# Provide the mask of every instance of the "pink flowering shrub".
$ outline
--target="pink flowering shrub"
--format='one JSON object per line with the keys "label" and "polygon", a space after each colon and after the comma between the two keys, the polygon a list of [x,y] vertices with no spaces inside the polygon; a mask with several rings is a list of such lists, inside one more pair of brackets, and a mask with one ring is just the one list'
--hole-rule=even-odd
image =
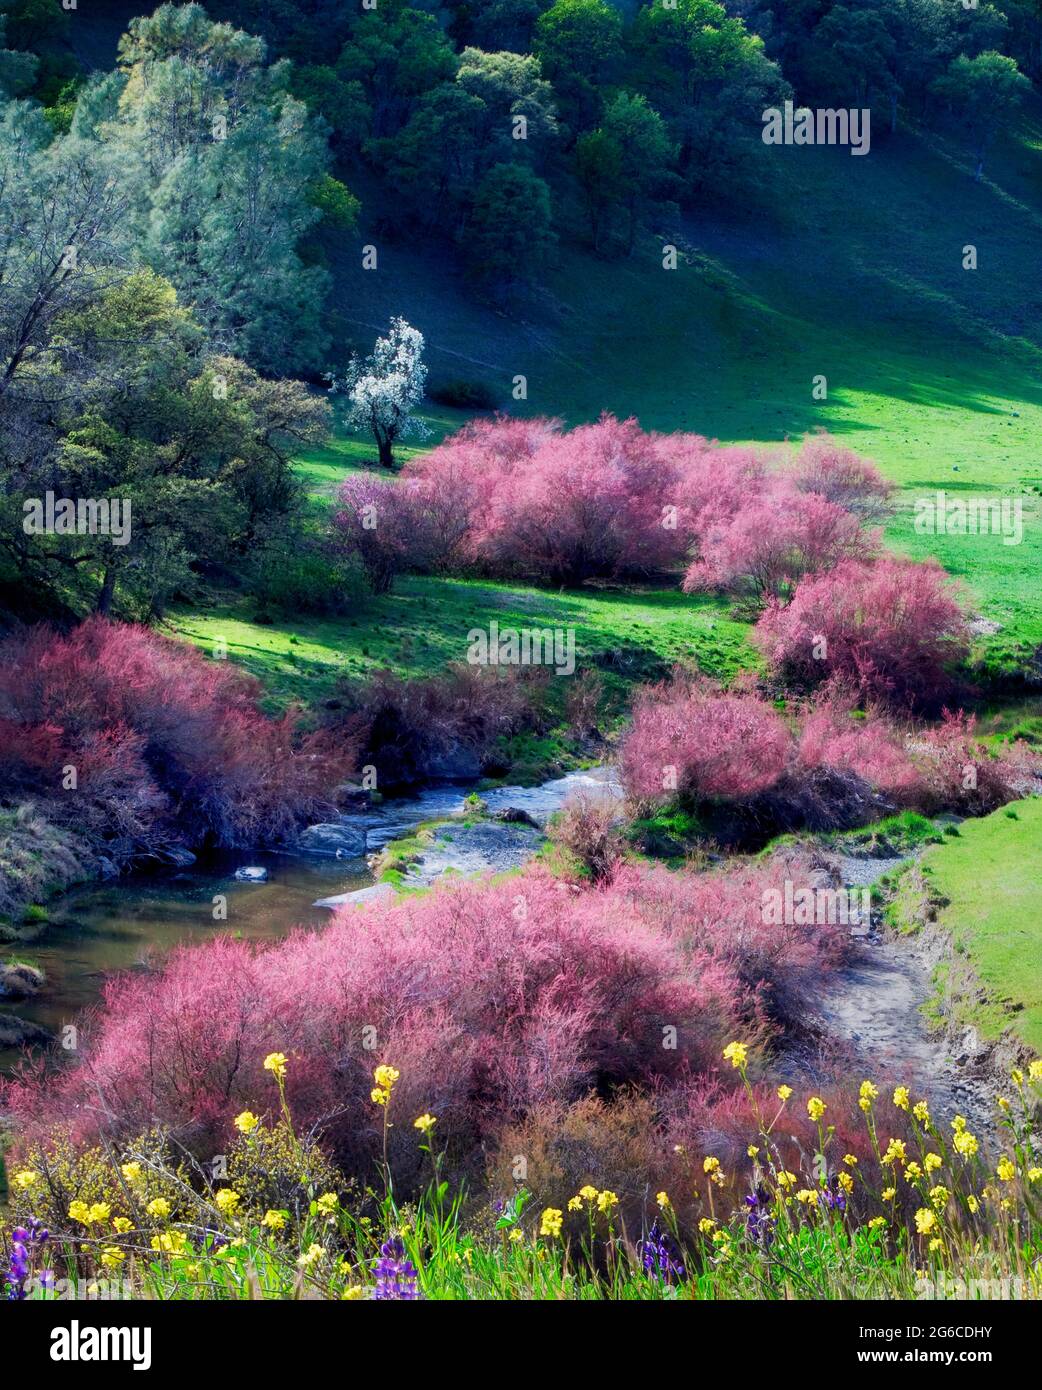
{"label": "pink flowering shrub", "polygon": [[831,568],[841,560],[873,555],[879,539],[864,526],[886,515],[892,488],[870,463],[824,437],[805,442],[793,463],[780,463],[767,452],[718,444],[691,433],[661,434],[642,430],[635,419],[620,421],[606,413],[595,423],[566,430],[559,419],[498,417],[472,421],[436,448],[406,463],[398,482],[363,477],[350,479],[339,492],[342,505],[333,522],[334,544],[360,558],[374,588],[383,593],[403,570],[472,570],[502,578],[522,578],[545,584],[579,585],[588,579],[651,575],[688,566],[683,586],[689,591],[714,589],[761,599],[786,592],[803,575]]}
{"label": "pink flowering shrub", "polygon": [[790,477],[796,488],[803,492],[816,494],[854,514],[864,523],[875,523],[884,520],[891,510],[895,486],[880,474],[874,464],[851,451],[840,447],[828,435],[819,435],[805,441],[797,456]]}
{"label": "pink flowering shrub", "polygon": [[782,717],[768,704],[754,695],[719,691],[707,683],[683,680],[642,689],[634,699],[632,724],[622,744],[620,759],[622,779],[629,795],[640,801],[668,800],[675,796],[695,802],[745,799],[771,786],[780,776],[790,755],[791,735]]}
{"label": "pink flowering shrub", "polygon": [[467,529],[467,517],[447,495],[420,479],[389,480],[364,474],[346,480],[337,493],[338,508],[332,519],[332,546],[337,553],[358,559],[373,593],[387,593],[398,574],[446,568],[460,551]]}
{"label": "pink flowering shrub", "polygon": [[685,591],[714,590],[750,595],[758,600],[779,596],[806,574],[832,569],[841,559],[864,558],[872,553],[878,538],[863,531],[857,516],[814,492],[801,492],[791,487],[785,477],[775,478],[772,485],[726,519],[711,522],[699,539],[697,559],[688,567],[683,584]]}
{"label": "pink flowering shrub", "polygon": [[122,975],[108,982],[101,1012],[74,1065],[48,1079],[26,1075],[5,1087],[5,1104],[26,1138],[66,1123],[84,1140],[112,1124],[128,1134],[160,1122],[200,1153],[219,1152],[238,1110],[275,1111],[278,1099],[261,1063],[276,1049],[289,1057],[288,1096],[299,1126],[320,1125],[332,1150],[349,1171],[370,1179],[384,1114],[370,1100],[373,1067],[387,1061],[402,1074],[394,1090],[391,1138],[396,1181],[408,1185],[422,1164],[410,1122],[426,1110],[438,1116],[438,1135],[453,1165],[472,1168],[502,1129],[540,1106],[571,1103],[591,1092],[609,1098],[632,1084],[665,1090],[717,1069],[722,1047],[734,1036],[765,1040],[794,1013],[796,1000],[843,957],[844,933],[835,929],[764,925],[761,898],[773,880],[765,867],[729,874],[697,875],[626,867],[604,884],[579,889],[535,865],[508,881],[446,885],[422,897],[343,910],[325,932],[298,934],[267,950],[228,939],[176,951],[159,973]]}
{"label": "pink flowering shrub", "polygon": [[675,801],[696,809],[705,829],[723,843],[763,842],[773,834],[796,829],[823,830],[858,827],[904,806],[932,815],[944,809],[979,815],[1035,790],[1042,770],[1038,756],[1019,742],[998,755],[980,744],[972,718],[946,712],[938,725],[903,722],[880,706],[856,711],[854,699],[834,683],[783,717],[769,704],[751,693],[722,691],[709,684],[682,679],[641,690],[634,699],[632,723],[621,744],[621,776],[629,798],[639,807],[665,806]]}
{"label": "pink flowering shrub", "polygon": [[94,617],[65,634],[42,625],[5,638],[0,647],[0,790],[6,796],[31,796],[45,803],[50,817],[103,840],[116,856],[150,852],[173,838],[231,846],[273,839],[291,830],[300,818],[327,807],[326,793],[352,762],[352,751],[316,736],[298,741],[292,717],[269,721],[258,708],[259,684],[231,664],[211,661],[197,650],[142,627]]}
{"label": "pink flowering shrub", "polygon": [[589,578],[652,573],[679,562],[686,542],[679,521],[678,467],[672,456],[671,441],[643,432],[633,419],[621,422],[605,414],[598,422],[565,432],[557,420],[473,422],[429,454],[408,463],[405,476],[423,481],[467,517],[467,540],[459,551],[484,572],[503,577],[521,576],[552,584],[577,585]]}
{"label": "pink flowering shrub", "polygon": [[871,564],[846,559],[830,573],[808,575],[798,586],[789,605],[771,604],[760,619],[753,635],[776,672],[788,680],[813,688],[826,680],[840,681],[861,699],[926,712],[939,709],[954,692],[953,667],[969,653],[968,624],[956,589],[938,564],[885,555]]}
{"label": "pink flowering shrub", "polygon": [[1042,775],[1042,759],[1037,752],[1018,740],[1000,753],[987,749],[976,736],[976,722],[973,716],[945,710],[941,723],[910,735],[908,745],[918,777],[916,804],[926,811],[953,810],[969,815],[984,815],[1013,800],[1038,792]]}

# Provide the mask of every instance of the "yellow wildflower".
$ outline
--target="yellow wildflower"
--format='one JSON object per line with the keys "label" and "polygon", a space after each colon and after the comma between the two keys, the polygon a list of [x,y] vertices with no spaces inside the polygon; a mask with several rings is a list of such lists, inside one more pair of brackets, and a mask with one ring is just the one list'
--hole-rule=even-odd
{"label": "yellow wildflower", "polygon": [[232,1189],[221,1188],[214,1196],[214,1202],[218,1209],[225,1215],[233,1215],[240,1204],[241,1198],[239,1193]]}
{"label": "yellow wildflower", "polygon": [[887,1201],[892,1201],[896,1195],[896,1187],[888,1187],[881,1192],[882,1200]]}
{"label": "yellow wildflower", "polygon": [[70,1218],[85,1224],[89,1222],[89,1209],[86,1203],[81,1200],[75,1200],[70,1205],[68,1209],[68,1214]]}
{"label": "yellow wildflower", "polygon": [[781,1170],[776,1174],[776,1179],[779,1186],[786,1189],[790,1189],[795,1187],[797,1180],[796,1176],[790,1172],[785,1170]]}
{"label": "yellow wildflower", "polygon": [[574,1211],[581,1210],[583,1205],[581,1197],[577,1195],[568,1200],[567,1207],[569,1211]]}
{"label": "yellow wildflower", "polygon": [[940,1168],[943,1163],[941,1156],[933,1151],[925,1155],[924,1160],[924,1164],[925,1168],[928,1173]]}
{"label": "yellow wildflower", "polygon": [[910,1182],[918,1180],[923,1174],[921,1167],[916,1161],[912,1161],[907,1164],[905,1173],[906,1179]]}
{"label": "yellow wildflower", "polygon": [[663,1211],[668,1210],[671,1205],[667,1191],[661,1191],[655,1195],[657,1204]]}
{"label": "yellow wildflower", "polygon": [[301,1253],[297,1260],[297,1265],[302,1268],[309,1269],[323,1258],[326,1253],[325,1249],[316,1243],[312,1243],[306,1252]]}
{"label": "yellow wildflower", "polygon": [[825,1103],[818,1097],[811,1097],[807,1103],[807,1108],[808,1114],[811,1120],[816,1122],[820,1120],[823,1116],[827,1107]]}
{"label": "yellow wildflower", "polygon": [[386,1090],[390,1090],[400,1077],[400,1072],[394,1067],[387,1065],[379,1065],[374,1072],[374,1079],[377,1085]]}
{"label": "yellow wildflower", "polygon": [[179,1231],[169,1231],[153,1237],[150,1243],[153,1250],[168,1254],[177,1255],[183,1254],[187,1245],[187,1239],[184,1233]]}
{"label": "yellow wildflower", "polygon": [[904,1086],[900,1086],[894,1089],[893,1098],[893,1103],[895,1107],[906,1111],[909,1109],[910,1095],[908,1088]]}
{"label": "yellow wildflower", "polygon": [[919,1101],[913,1106],[912,1113],[917,1120],[924,1125],[929,1124],[930,1118],[927,1102],[923,1101]]}
{"label": "yellow wildflower", "polygon": [[113,1226],[117,1233],[124,1234],[130,1231],[133,1227],[133,1223],[129,1218],[122,1216],[114,1218]]}
{"label": "yellow wildflower", "polygon": [[21,1190],[27,1190],[33,1186],[39,1179],[39,1175],[36,1171],[29,1169],[21,1169],[13,1175],[12,1181],[15,1187]]}
{"label": "yellow wildflower", "polygon": [[917,1230],[920,1235],[929,1235],[937,1229],[937,1218],[935,1212],[927,1208],[920,1208],[915,1214],[915,1221]]}
{"label": "yellow wildflower", "polygon": [[978,1199],[975,1195],[971,1194],[967,1197],[967,1207],[972,1214],[975,1214],[979,1209],[980,1204]]}
{"label": "yellow wildflower", "polygon": [[579,1195],[582,1199],[591,1204],[597,1201],[598,1195],[597,1189],[591,1185],[588,1184],[579,1189]]}
{"label": "yellow wildflower", "polygon": [[1016,1175],[1016,1169],[1015,1165],[1007,1156],[1003,1156],[998,1162],[996,1171],[999,1179],[1004,1182],[1012,1182]]}
{"label": "yellow wildflower", "polygon": [[121,1166],[121,1172],[125,1180],[129,1183],[133,1184],[141,1181],[144,1177],[142,1166],[139,1162],[135,1161],[126,1163]]}
{"label": "yellow wildflower", "polygon": [[342,1301],[359,1301],[364,1299],[366,1295],[366,1288],[362,1285],[349,1285],[342,1291],[341,1298]]}
{"label": "yellow wildflower", "polygon": [[704,1217],[699,1221],[698,1226],[701,1233],[707,1235],[713,1231],[717,1223],[713,1218]]}
{"label": "yellow wildflower", "polygon": [[425,1135],[429,1134],[436,1123],[436,1117],[425,1112],[414,1121],[414,1128]]}
{"label": "yellow wildflower", "polygon": [[287,1059],[284,1053],[274,1051],[266,1056],[263,1063],[263,1068],[273,1074],[279,1080],[285,1079],[287,1072]]}
{"label": "yellow wildflower", "polygon": [[787,1101],[793,1093],[792,1088],[787,1085],[780,1085],[777,1090],[777,1094],[783,1102]]}
{"label": "yellow wildflower", "polygon": [[932,1203],[936,1210],[941,1211],[947,1204],[950,1199],[950,1193],[948,1189],[942,1185],[936,1185],[930,1189],[929,1194]]}
{"label": "yellow wildflower", "polygon": [[146,1212],[151,1216],[160,1219],[166,1219],[170,1214],[171,1209],[169,1201],[166,1198],[158,1197],[149,1202],[146,1208]]}
{"label": "yellow wildflower", "polygon": [[903,1141],[892,1137],[889,1141],[887,1150],[882,1156],[881,1160],[882,1164],[904,1163],[906,1156],[905,1145]]}
{"label": "yellow wildflower", "polygon": [[122,1250],[115,1246],[106,1246],[101,1249],[99,1259],[103,1267],[108,1268],[117,1268],[126,1258],[125,1254]]}
{"label": "yellow wildflower", "polygon": [[956,1132],[953,1139],[954,1147],[963,1157],[973,1157],[978,1151],[979,1145],[975,1136],[967,1130],[963,1129]]}
{"label": "yellow wildflower", "polygon": [[711,1156],[707,1156],[703,1162],[703,1169],[705,1173],[710,1174],[717,1172],[720,1168],[720,1162],[718,1158]]}
{"label": "yellow wildflower", "polygon": [[1011,1079],[1018,1088],[1023,1086],[1024,1074],[1020,1068],[1013,1068],[1011,1072]]}
{"label": "yellow wildflower", "polygon": [[1027,1170],[1026,1177],[1028,1181],[1034,1183],[1042,1180],[1042,1168],[1034,1166]]}
{"label": "yellow wildflower", "polygon": [[758,1155],[760,1151],[758,1146],[750,1144],[747,1149],[747,1155],[754,1160]]}
{"label": "yellow wildflower", "polygon": [[545,1208],[542,1214],[539,1234],[544,1237],[557,1238],[561,1235],[563,1216],[561,1209]]}
{"label": "yellow wildflower", "polygon": [[599,1193],[597,1199],[597,1206],[601,1213],[607,1213],[618,1204],[619,1199],[613,1191],[605,1190]]}
{"label": "yellow wildflower", "polygon": [[867,1222],[869,1230],[875,1230],[884,1228],[887,1224],[886,1218],[880,1215],[872,1218]]}
{"label": "yellow wildflower", "polygon": [[1036,1059],[1030,1062],[1028,1069],[1028,1075],[1031,1080],[1042,1080],[1042,1059]]}
{"label": "yellow wildflower", "polygon": [[243,1134],[249,1134],[259,1125],[259,1118],[247,1109],[236,1116],[233,1122],[236,1129]]}
{"label": "yellow wildflower", "polygon": [[857,1166],[858,1162],[858,1158],[854,1155],[849,1153],[844,1156],[843,1161],[844,1164],[851,1167]]}
{"label": "yellow wildflower", "polygon": [[723,1051],[723,1056],[726,1060],[730,1060],[733,1068],[737,1069],[746,1066],[748,1054],[746,1045],[736,1040],[727,1045]]}
{"label": "yellow wildflower", "polygon": [[837,1176],[837,1182],[844,1192],[848,1194],[852,1192],[854,1187],[853,1179],[849,1173],[845,1172],[840,1172]]}
{"label": "yellow wildflower", "polygon": [[285,1228],[287,1221],[287,1213],[281,1210],[269,1209],[262,1219],[261,1224],[273,1231],[279,1231]]}

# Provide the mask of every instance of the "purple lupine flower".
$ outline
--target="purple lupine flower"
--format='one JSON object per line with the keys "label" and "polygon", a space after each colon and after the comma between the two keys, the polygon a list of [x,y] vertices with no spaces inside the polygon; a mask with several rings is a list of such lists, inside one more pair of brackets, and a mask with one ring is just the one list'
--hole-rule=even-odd
{"label": "purple lupine flower", "polygon": [[[14,1301],[24,1300],[27,1296],[27,1286],[38,1256],[49,1237],[49,1232],[38,1219],[31,1217],[27,1225],[15,1227],[11,1234],[11,1250],[6,1278],[9,1300]],[[43,1284],[53,1283],[53,1273],[44,1269],[39,1276]]]}
{"label": "purple lupine flower", "polygon": [[639,1243],[637,1248],[645,1274],[649,1277],[663,1283],[681,1282],[685,1277],[685,1268],[669,1234],[661,1229],[656,1219],[644,1240]]}
{"label": "purple lupine flower", "polygon": [[759,1185],[754,1192],[744,1198],[747,1209],[746,1227],[749,1238],[766,1249],[773,1239],[775,1218],[770,1209],[770,1197],[764,1185]]}
{"label": "purple lupine flower", "polygon": [[839,1185],[837,1176],[833,1175],[819,1194],[819,1203],[829,1210],[846,1211],[846,1197]]}
{"label": "purple lupine flower", "polygon": [[376,1284],[373,1296],[374,1300],[415,1300],[419,1298],[417,1283],[417,1271],[407,1256],[404,1244],[400,1237],[395,1236],[388,1239],[381,1247],[380,1258],[374,1262],[372,1269],[376,1277]]}

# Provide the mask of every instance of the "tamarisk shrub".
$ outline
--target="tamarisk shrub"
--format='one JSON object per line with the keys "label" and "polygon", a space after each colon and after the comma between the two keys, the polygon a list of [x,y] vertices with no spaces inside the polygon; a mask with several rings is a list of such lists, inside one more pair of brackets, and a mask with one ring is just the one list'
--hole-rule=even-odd
{"label": "tamarisk shrub", "polygon": [[[317,735],[297,739],[292,715],[269,721],[258,708],[259,683],[229,663],[211,661],[196,649],[139,626],[93,617],[65,634],[43,625],[7,637],[0,645],[0,721],[3,725],[0,787],[6,795],[31,795],[45,802],[49,817],[104,839],[116,854],[147,853],[171,838],[232,847],[281,837],[303,817],[329,809],[327,793],[353,761],[353,750]],[[76,787],[67,786],[66,768],[75,770]]]}
{"label": "tamarisk shrub", "polygon": [[420,480],[388,480],[365,474],[347,480],[337,492],[338,508],[332,519],[332,540],[334,551],[358,558],[373,593],[389,593],[398,574],[425,571],[443,566],[457,549],[465,532],[465,519],[454,509],[445,510],[445,498]]}
{"label": "tamarisk shrub", "polygon": [[711,522],[698,543],[698,558],[688,567],[683,586],[686,592],[714,589],[752,597],[759,601],[782,594],[805,574],[831,569],[842,559],[868,557],[876,545],[878,537],[864,532],[857,516],[814,492],[798,492],[782,477],[725,520]]}
{"label": "tamarisk shrub", "polygon": [[550,840],[564,849],[594,882],[603,882],[611,877],[622,858],[623,842],[617,827],[615,809],[610,802],[600,801],[581,793],[567,801],[550,823],[548,833]]}
{"label": "tamarisk shrub", "polygon": [[894,484],[883,477],[873,463],[850,450],[842,448],[827,435],[818,435],[805,441],[797,456],[790,475],[792,481],[799,491],[816,494],[856,515],[862,523],[877,523],[885,519],[892,509]]}
{"label": "tamarisk shrub", "polygon": [[390,1135],[396,1189],[403,1194],[422,1176],[411,1120],[426,1111],[438,1116],[438,1137],[455,1171],[473,1170],[503,1127],[543,1105],[569,1104],[592,1092],[609,1099],[629,1085],[665,1089],[717,1071],[721,1049],[732,1036],[765,1041],[801,990],[811,987],[840,960],[844,945],[834,929],[764,925],[763,888],[778,885],[765,866],[731,875],[676,873],[627,866],[600,885],[584,887],[557,879],[535,864],[507,881],[449,883],[424,896],[343,909],[321,933],[301,932],[268,949],[225,938],[173,952],[160,972],[127,974],[107,981],[103,1006],[69,1069],[47,1077],[26,1073],[7,1084],[2,1095],[21,1135],[31,1139],[65,1123],[84,1141],[111,1125],[129,1134],[160,1123],[199,1153],[221,1152],[237,1110],[276,1111],[277,1098],[264,1092],[263,1057],[275,1049],[289,1057],[288,1096],[299,1126],[319,1125],[326,1143],[348,1171],[368,1181],[379,1150],[383,1115],[370,1099],[373,1066],[385,1061],[399,1068]]}
{"label": "tamarisk shrub", "polygon": [[935,561],[920,562],[885,554],[871,564],[845,559],[829,573],[808,575],[798,585],[788,606],[772,601],[759,620],[753,635],[777,674],[810,688],[830,679],[839,679],[863,700],[926,713],[939,710],[954,691],[952,669],[969,651],[968,625],[956,587]]}
{"label": "tamarisk shrub", "polygon": [[632,724],[622,744],[620,760],[622,779],[628,794],[637,801],[665,801],[678,795],[694,802],[744,799],[766,789],[780,777],[790,753],[791,736],[783,720],[771,706],[754,695],[719,691],[707,683],[683,679],[642,689],[634,699]]}
{"label": "tamarisk shrub", "polygon": [[[632,418],[621,422],[605,414],[597,423],[564,432],[558,420],[514,421],[501,418],[473,422],[428,455],[407,464],[406,475],[426,481],[468,516],[467,549],[472,563],[489,574],[574,586],[589,578],[653,573],[680,561],[686,540],[679,522],[678,468],[664,437],[646,434]],[[669,524],[667,508],[676,509],[676,525]]]}

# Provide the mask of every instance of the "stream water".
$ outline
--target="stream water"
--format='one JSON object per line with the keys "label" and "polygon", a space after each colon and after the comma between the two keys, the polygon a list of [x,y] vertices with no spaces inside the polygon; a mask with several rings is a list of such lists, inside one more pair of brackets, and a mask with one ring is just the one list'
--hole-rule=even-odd
{"label": "stream water", "polygon": [[[230,933],[253,941],[277,940],[297,926],[322,927],[330,921],[330,911],[315,902],[370,887],[375,879],[365,859],[306,858],[253,851],[215,856],[183,870],[133,876],[74,888],[53,905],[49,924],[35,941],[9,949],[10,956],[29,960],[44,970],[47,982],[42,993],[32,999],[0,1000],[0,1009],[58,1033],[98,1001],[106,974],[157,960],[175,946]],[[462,827],[439,841],[425,864],[424,882],[450,870],[466,873],[512,867],[532,855],[539,834],[530,827],[498,824],[468,832]],[[390,800],[368,812],[343,817],[344,821],[366,831],[367,851],[372,852],[412,833],[419,824],[460,815],[471,786],[450,785],[429,788],[410,798]],[[610,769],[596,768],[525,788],[506,786],[480,793],[491,812],[513,807],[527,812],[540,826],[576,791],[615,795]],[[249,864],[267,869],[265,883],[236,882],[235,870]],[[0,1071],[9,1070],[22,1055],[18,1049],[0,1049]],[[227,897],[227,920],[213,920],[214,898]]]}
{"label": "stream water", "polygon": [[[156,962],[173,947],[229,933],[251,941],[276,941],[298,926],[320,929],[330,921],[330,908],[375,884],[367,859],[308,858],[252,852],[215,856],[188,869],[130,877],[71,890],[54,905],[48,926],[18,954],[40,966],[46,974],[46,988],[33,999],[0,1001],[0,1008],[57,1034],[97,1003],[107,974]],[[854,943],[850,964],[821,991],[810,1022],[865,1074],[923,1083],[921,1093],[948,1109],[959,1108],[985,1122],[986,1090],[954,1064],[943,1041],[929,1031],[920,1009],[930,990],[928,970],[906,945],[884,943],[873,931]],[[411,835],[421,823],[456,819],[439,833],[407,875],[418,884],[428,884],[447,872],[499,871],[520,865],[536,851],[541,833],[530,824],[465,819],[466,799],[473,788],[456,784],[429,788],[408,799],[390,800],[369,811],[342,817],[349,825],[365,831],[367,853]],[[621,793],[609,768],[595,768],[527,788],[507,786],[480,793],[489,811],[522,810],[540,827],[576,791],[615,798]],[[834,856],[834,865],[846,887],[868,887],[902,860]],[[814,1056],[798,1046],[777,1058],[781,1070],[809,1077],[817,1070]],[[268,871],[264,882],[236,881],[235,870],[250,864]],[[8,1070],[23,1056],[18,1049],[0,1049],[0,1072]],[[214,921],[214,899],[220,894],[227,900],[227,919]]]}

